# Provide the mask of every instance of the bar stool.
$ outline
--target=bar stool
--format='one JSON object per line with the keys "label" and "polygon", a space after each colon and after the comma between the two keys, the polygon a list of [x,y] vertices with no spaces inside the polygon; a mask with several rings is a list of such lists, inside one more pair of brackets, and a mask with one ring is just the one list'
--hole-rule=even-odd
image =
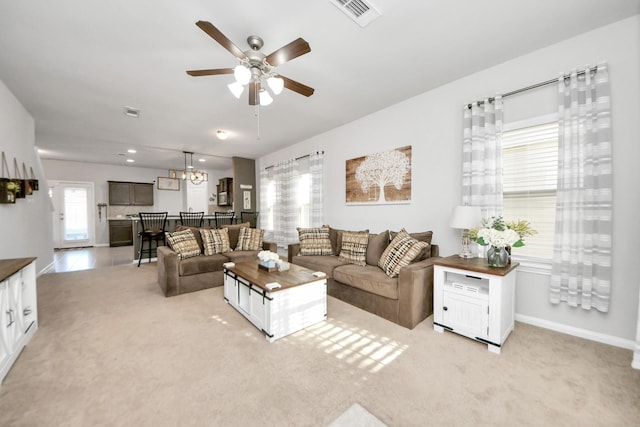
{"label": "bar stool", "polygon": [[234,223],[235,221],[235,213],[233,212],[215,212],[214,214],[215,216],[216,228],[220,228],[222,224],[223,225],[229,225]]}
{"label": "bar stool", "polygon": [[[152,243],[155,240],[157,249],[161,240],[164,245],[165,243],[165,229],[167,220],[168,212],[140,212],[139,215],[142,230],[138,234],[140,237],[140,246],[138,267],[140,266],[143,255],[147,251],[149,262],[151,262],[152,253],[154,249]],[[149,248],[144,250],[144,244],[146,240],[148,242]]]}
{"label": "bar stool", "polygon": [[186,226],[198,227],[202,227],[203,222],[204,212],[180,212],[180,221],[181,225]]}

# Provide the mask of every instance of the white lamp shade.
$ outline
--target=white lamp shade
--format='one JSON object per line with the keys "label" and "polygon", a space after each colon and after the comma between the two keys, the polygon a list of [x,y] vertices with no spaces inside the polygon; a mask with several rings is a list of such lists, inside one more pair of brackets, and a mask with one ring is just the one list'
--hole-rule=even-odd
{"label": "white lamp shade", "polygon": [[273,99],[266,90],[262,89],[259,93],[260,105],[262,106],[266,106],[272,103]]}
{"label": "white lamp shade", "polygon": [[242,85],[246,85],[249,81],[251,78],[251,72],[248,68],[241,64],[234,68],[234,76],[237,82]]}
{"label": "white lamp shade", "polygon": [[232,94],[238,99],[239,99],[244,89],[244,86],[237,82],[235,82],[230,84],[229,83],[228,87]]}
{"label": "white lamp shade", "polygon": [[284,81],[282,78],[278,77],[272,77],[274,76],[267,78],[267,82],[269,86],[269,87],[273,92],[275,95],[279,95],[282,91],[284,87]]}
{"label": "white lamp shade", "polygon": [[476,206],[456,206],[454,210],[450,223],[450,227],[458,229],[469,229],[474,228],[480,225],[481,219],[481,212],[480,207]]}

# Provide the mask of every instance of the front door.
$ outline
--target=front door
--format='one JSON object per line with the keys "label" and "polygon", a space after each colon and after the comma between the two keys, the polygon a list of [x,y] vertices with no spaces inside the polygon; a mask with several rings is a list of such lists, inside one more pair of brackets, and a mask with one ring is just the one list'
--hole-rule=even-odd
{"label": "front door", "polygon": [[53,218],[54,248],[67,248],[93,246],[94,242],[94,184],[89,182],[50,181],[49,186],[54,207]]}

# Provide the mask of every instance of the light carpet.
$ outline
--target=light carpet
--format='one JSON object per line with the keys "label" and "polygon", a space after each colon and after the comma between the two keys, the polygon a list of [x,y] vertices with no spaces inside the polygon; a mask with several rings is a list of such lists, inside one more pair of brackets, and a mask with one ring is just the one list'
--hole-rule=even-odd
{"label": "light carpet", "polygon": [[272,343],[224,301],[221,287],[165,299],[156,283],[155,263],[135,267],[131,265],[76,272],[46,274],[38,279],[39,329],[0,387],[0,426],[328,426],[356,402],[387,426],[476,425],[509,426],[546,425],[629,426],[640,422],[640,372],[630,368],[632,352],[519,323],[498,355],[488,352],[486,345],[451,333],[434,333],[430,317],[410,331],[329,296],[328,320]]}

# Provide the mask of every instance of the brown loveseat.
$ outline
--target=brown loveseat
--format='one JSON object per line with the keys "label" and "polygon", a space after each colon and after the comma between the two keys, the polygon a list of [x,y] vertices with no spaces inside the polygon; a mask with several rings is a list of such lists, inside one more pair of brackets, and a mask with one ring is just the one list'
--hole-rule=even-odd
{"label": "brown loveseat", "polygon": [[323,271],[327,276],[328,294],[407,328],[412,329],[433,312],[433,259],[438,256],[438,246],[430,244],[432,232],[410,234],[417,240],[428,241],[429,244],[415,262],[401,268],[397,277],[390,277],[377,264],[395,234],[387,231],[377,234],[369,234],[366,252],[366,266],[356,265],[339,259],[341,234],[345,231],[329,228],[329,234],[331,245],[331,255],[300,255],[300,243],[290,244],[288,248],[288,258],[289,262],[317,271]]}
{"label": "brown loveseat", "polygon": [[[199,228],[179,226],[176,231],[191,229],[200,247],[200,255],[184,259],[180,259],[177,253],[168,246],[160,246],[157,251],[158,257],[158,283],[167,297],[223,285],[223,264],[227,262],[238,262],[256,259],[259,251],[241,251],[237,250],[211,255],[204,255],[203,244]],[[236,248],[240,227],[250,227],[249,223],[243,224],[225,225],[229,233],[229,243],[231,248]],[[262,249],[277,252],[277,247],[275,243],[263,241]]]}

